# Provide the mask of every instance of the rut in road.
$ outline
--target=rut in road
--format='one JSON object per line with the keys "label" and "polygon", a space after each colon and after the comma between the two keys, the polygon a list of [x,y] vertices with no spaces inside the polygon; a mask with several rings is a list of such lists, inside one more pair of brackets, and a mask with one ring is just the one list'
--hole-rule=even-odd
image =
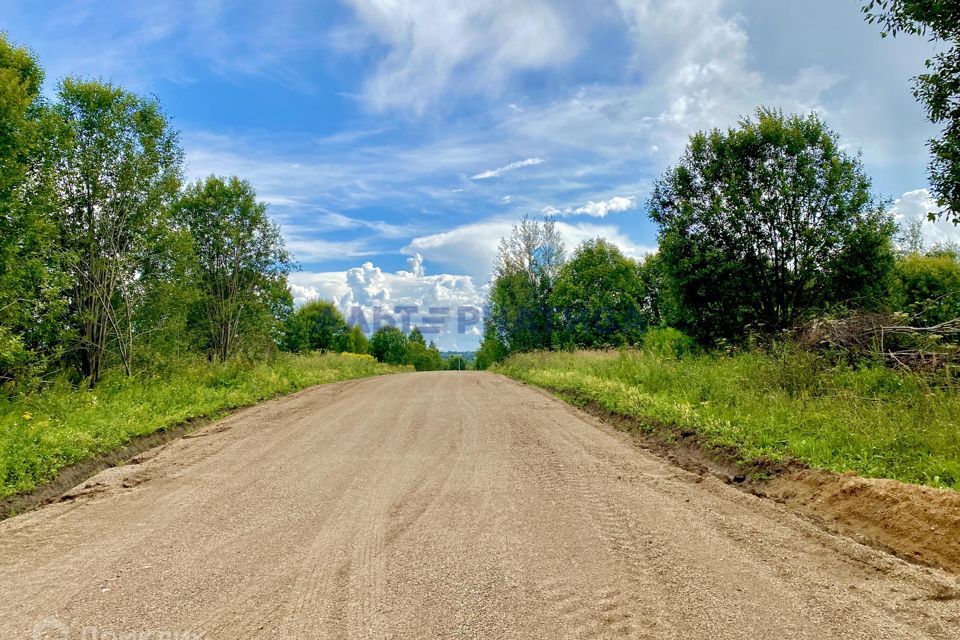
{"label": "rut in road", "polygon": [[186,633],[214,640],[240,638],[807,638],[960,638],[960,602],[956,577],[913,565],[818,528],[777,504],[682,470],[632,445],[629,438],[537,391],[489,373],[439,372],[388,376],[319,387],[249,409],[91,479],[58,503],[0,523],[0,638],[29,638],[38,622],[66,624],[77,638],[96,629],[102,638],[131,632]]}

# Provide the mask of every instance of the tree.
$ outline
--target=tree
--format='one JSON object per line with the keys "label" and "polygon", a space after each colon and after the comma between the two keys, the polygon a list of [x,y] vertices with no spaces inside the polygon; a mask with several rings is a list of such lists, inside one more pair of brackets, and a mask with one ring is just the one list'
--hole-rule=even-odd
{"label": "tree", "polygon": [[95,383],[99,378],[110,343],[130,374],[135,329],[132,319],[135,303],[142,290],[139,281],[140,266],[152,249],[150,240],[166,222],[164,213],[178,190],[182,155],[176,135],[156,100],[139,97],[110,84],[67,79],[60,84],[55,112],[64,126],[64,140],[57,159],[56,178],[60,207],[60,235],[71,273],[71,315],[75,319],[81,373]]}
{"label": "tree", "polygon": [[803,314],[826,305],[837,303],[877,282],[888,282],[892,266],[890,243],[894,225],[871,194],[871,185],[858,159],[841,151],[837,137],[815,115],[785,117],[781,112],[759,108],[755,119],[743,119],[738,129],[697,133],[692,138],[680,162],[656,183],[650,204],[650,216],[659,226],[660,253],[666,277],[678,305],[678,325],[703,342],[743,338],[749,329],[773,333],[792,326]]}
{"label": "tree", "polygon": [[956,224],[960,222],[960,43],[960,4],[954,0],[869,0],[863,8],[869,22],[882,24],[882,36],[895,36],[900,32],[917,35],[926,35],[936,42],[948,44],[949,48],[926,61],[927,72],[915,78],[914,97],[925,106],[930,121],[943,127],[941,137],[928,142],[933,156],[929,169],[929,179],[940,206],[944,208],[944,214]]}
{"label": "tree", "polygon": [[407,357],[407,338],[399,328],[392,326],[383,326],[374,332],[370,340],[370,353],[380,362],[395,365],[405,364]]}
{"label": "tree", "polygon": [[285,248],[278,226],[268,218],[265,204],[257,202],[255,191],[249,183],[236,177],[226,178],[212,176],[187,187],[173,207],[175,221],[190,232],[200,294],[197,318],[209,356],[224,362],[246,345],[273,343],[279,338],[281,317],[289,312],[291,301],[285,278],[292,267],[291,258]]}
{"label": "tree", "polygon": [[500,344],[509,352],[550,347],[553,317],[549,301],[554,282],[564,261],[564,247],[553,221],[548,218],[542,224],[525,217],[520,223],[513,225],[510,236],[501,239],[497,258],[494,268],[494,277],[489,296],[489,310],[487,322],[492,325]]}
{"label": "tree", "polygon": [[308,302],[295,311],[288,320],[285,343],[288,349],[294,352],[309,351],[337,351],[344,350],[347,326],[342,315],[332,302],[319,300]]}
{"label": "tree", "polygon": [[642,315],[648,327],[663,327],[676,324],[679,314],[669,281],[667,281],[662,256],[658,253],[652,253],[645,256],[637,266],[637,274],[644,292],[644,296],[641,302]]}
{"label": "tree", "polygon": [[420,346],[426,347],[427,345],[425,338],[421,330],[417,327],[413,327],[410,332],[408,336],[408,343],[412,343],[422,345]]}
{"label": "tree", "polygon": [[40,95],[44,74],[34,56],[25,49],[12,45],[0,32],[0,384],[23,381],[42,371],[59,353],[64,338],[62,318],[65,308],[61,294],[66,282],[54,221],[53,163],[56,129],[49,108]]}
{"label": "tree", "polygon": [[643,303],[646,293],[637,271],[636,263],[623,255],[615,245],[603,239],[585,241],[576,249],[572,258],[561,268],[549,300],[557,317],[553,344],[565,348],[576,347],[591,348],[635,344],[648,326],[643,310]]}
{"label": "tree", "polygon": [[343,336],[342,351],[349,353],[361,354],[365,354],[369,353],[369,341],[360,326],[355,324],[349,327],[349,329]]}
{"label": "tree", "polygon": [[133,323],[138,333],[137,364],[153,371],[182,365],[184,356],[200,352],[203,339],[194,329],[192,320],[200,298],[197,266],[192,253],[192,239],[187,229],[168,227],[151,237],[151,249],[139,266],[138,283],[141,289],[140,299],[134,311]]}
{"label": "tree", "polygon": [[407,350],[405,362],[414,366],[417,371],[432,371],[446,369],[446,363],[433,341],[427,344],[423,335],[419,328],[414,327],[411,331],[407,339]]}
{"label": "tree", "polygon": [[476,370],[485,370],[494,364],[503,360],[508,354],[506,349],[499,340],[495,327],[488,320],[485,324],[483,337],[476,355],[475,366]]}
{"label": "tree", "polygon": [[448,369],[461,371],[468,369],[468,364],[464,357],[456,353],[447,360],[447,365]]}

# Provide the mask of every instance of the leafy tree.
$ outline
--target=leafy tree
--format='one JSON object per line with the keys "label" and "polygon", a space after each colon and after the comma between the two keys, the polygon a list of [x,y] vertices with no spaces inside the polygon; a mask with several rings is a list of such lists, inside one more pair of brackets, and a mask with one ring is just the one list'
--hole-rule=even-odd
{"label": "leafy tree", "polygon": [[153,371],[182,365],[183,358],[202,351],[202,338],[191,328],[193,315],[200,299],[197,266],[192,253],[192,238],[186,229],[167,227],[151,239],[152,249],[139,266],[140,272],[138,282],[142,290],[141,299],[134,312],[133,321],[139,336],[136,361],[138,365]]}
{"label": "leafy tree", "polygon": [[27,50],[13,45],[0,32],[0,383],[25,380],[41,372],[51,360],[57,357],[64,338],[62,317],[66,307],[60,294],[65,284],[62,254],[58,249],[53,213],[55,209],[52,173],[56,130],[49,108],[40,95],[44,74],[37,61]]}
{"label": "leafy tree", "polygon": [[349,327],[349,329],[343,336],[342,351],[349,353],[361,354],[365,354],[369,353],[369,341],[360,326],[355,324]]}
{"label": "leafy tree", "polygon": [[200,294],[195,320],[209,355],[221,361],[228,359],[245,346],[261,346],[274,343],[279,337],[280,320],[288,313],[292,300],[285,280],[293,264],[283,242],[278,226],[267,217],[266,205],[257,202],[255,191],[249,183],[236,177],[226,178],[211,176],[188,187],[174,205],[174,216],[177,222],[190,232]]}
{"label": "leafy tree", "polygon": [[930,121],[943,127],[941,138],[930,140],[929,145],[933,156],[929,169],[929,178],[939,205],[945,209],[945,214],[956,223],[960,223],[960,43],[960,4],[954,0],[868,0],[863,9],[870,23],[881,23],[883,36],[896,35],[900,32],[928,36],[935,42],[947,44],[948,48],[926,61],[927,72],[915,78],[914,95],[925,107]]}
{"label": "leafy tree", "polygon": [[466,360],[459,354],[455,354],[447,360],[447,365],[450,370],[464,370],[468,369],[468,364]]}
{"label": "leafy tree", "polygon": [[446,365],[445,361],[433,342],[428,345],[421,331],[418,327],[414,326],[407,337],[407,342],[405,362],[414,366],[417,371],[431,371],[445,369]]}
{"label": "leafy tree", "polygon": [[139,97],[110,84],[67,79],[60,84],[55,112],[65,128],[63,142],[57,158],[56,179],[60,208],[60,235],[71,273],[71,314],[76,323],[77,347],[82,375],[96,383],[111,342],[129,374],[136,326],[132,321],[135,306],[143,291],[138,278],[141,264],[152,250],[151,238],[166,224],[165,211],[178,190],[182,155],[176,135],[156,100]]}
{"label": "leafy tree", "polygon": [[417,371],[433,371],[446,369],[446,363],[436,346],[432,342],[428,345],[424,343],[422,335],[416,327],[412,331],[407,343],[407,351],[405,362],[414,366]]}
{"label": "leafy tree", "polygon": [[370,340],[370,353],[380,362],[396,365],[404,364],[407,359],[407,338],[399,328],[392,326],[383,326],[374,332]]}
{"label": "leafy tree", "polygon": [[656,183],[650,204],[650,216],[659,226],[660,251],[666,276],[678,304],[677,325],[702,341],[743,338],[749,327],[770,332],[788,328],[808,311],[841,301],[875,282],[889,281],[892,223],[873,198],[870,183],[858,159],[841,150],[837,137],[815,115],[785,117],[781,112],[759,108],[756,119],[744,119],[736,130],[702,132],[692,136],[682,160]]}
{"label": "leafy tree", "polygon": [[635,344],[649,323],[643,308],[646,292],[639,276],[636,263],[623,255],[615,245],[603,239],[585,241],[575,251],[573,256],[561,269],[549,299],[557,317],[553,342],[556,346],[589,348]]}
{"label": "leafy tree", "polygon": [[494,270],[494,278],[489,295],[489,312],[487,322],[492,325],[500,345],[509,352],[549,347],[551,343],[553,316],[549,301],[554,282],[564,261],[564,248],[554,221],[548,218],[542,224],[525,217],[520,223],[514,225],[509,236],[501,240]]}
{"label": "leafy tree", "polygon": [[427,344],[421,330],[417,327],[413,327],[410,332],[408,336],[408,342],[418,344],[424,347],[426,347]]}
{"label": "leafy tree", "polygon": [[347,325],[341,313],[330,301],[321,300],[308,302],[295,311],[287,321],[286,345],[289,350],[296,352],[312,350],[317,351],[338,351],[344,349],[347,330]]}
{"label": "leafy tree", "polygon": [[637,274],[642,286],[644,294],[641,304],[641,313],[648,327],[663,327],[676,323],[678,316],[677,305],[666,277],[662,256],[658,253],[653,253],[645,256],[637,267]]}
{"label": "leafy tree", "polygon": [[479,348],[476,355],[475,366],[476,370],[485,370],[494,364],[503,360],[508,354],[507,350],[500,341],[495,328],[489,321],[485,323],[483,337]]}

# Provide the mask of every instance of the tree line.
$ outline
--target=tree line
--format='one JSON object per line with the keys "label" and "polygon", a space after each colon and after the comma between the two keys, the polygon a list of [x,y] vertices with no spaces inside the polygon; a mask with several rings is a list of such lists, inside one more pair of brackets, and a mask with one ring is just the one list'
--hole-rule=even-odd
{"label": "tree line", "polygon": [[843,150],[837,137],[816,114],[801,116],[763,108],[734,128],[693,134],[680,160],[656,182],[649,204],[649,215],[658,227],[659,252],[637,260],[625,256],[616,246],[601,238],[581,243],[568,259],[553,220],[538,222],[525,217],[501,242],[489,296],[489,311],[478,359],[481,368],[512,353],[538,349],[618,347],[637,344],[651,328],[668,327],[680,330],[702,346],[742,345],[757,338],[777,338],[825,315],[884,314],[904,325],[932,326],[960,317],[960,253],[954,245],[923,247],[917,225],[898,231],[883,202],[874,193],[859,157]]}
{"label": "tree line", "polygon": [[276,350],[368,353],[381,361],[429,370],[464,367],[462,360],[447,361],[417,328],[408,335],[393,327],[383,327],[369,339],[358,326],[349,327],[331,302],[311,301],[295,311],[286,276],[296,267],[281,235],[250,183],[237,177],[213,176],[185,185],[179,137],[158,102],[100,80],[63,79],[50,100],[41,93],[45,75],[34,54],[0,36],[0,386],[6,390],[31,389],[53,375],[96,384],[108,368],[119,367],[127,374],[171,368],[188,357],[222,362],[237,357],[256,359]]}
{"label": "tree line", "polygon": [[191,355],[222,361],[240,354],[259,354],[279,345],[293,304],[285,278],[294,264],[275,225],[249,183],[236,177],[211,177],[184,186],[182,152],[177,133],[155,99],[137,95],[105,81],[65,78],[49,100],[41,92],[45,75],[35,56],[0,35],[0,385],[32,385],[49,376],[63,374],[95,384],[107,367],[120,366],[126,373]]}
{"label": "tree line", "polygon": [[[899,231],[873,191],[859,158],[843,152],[836,136],[817,116],[785,116],[776,110],[762,109],[729,131],[714,130],[693,135],[680,161],[658,180],[649,203],[650,218],[658,225],[659,252],[638,261],[627,258],[614,246],[600,238],[580,245],[568,261],[552,220],[538,223],[525,218],[501,244],[489,297],[489,312],[476,364],[483,368],[513,352],[540,349],[630,345],[655,327],[676,327],[704,346],[737,344],[811,327],[806,339],[836,345],[892,349],[907,346],[909,355],[955,356],[960,328],[960,248],[949,243],[927,248],[920,242],[919,221]],[[861,8],[868,22],[880,24],[882,37],[906,34],[926,37],[940,49],[925,64],[926,72],[915,78],[913,93],[941,134],[930,141],[929,181],[940,209],[928,217],[960,221],[960,3],[937,0],[866,0]]]}
{"label": "tree line", "polygon": [[368,339],[359,324],[348,324],[339,310],[331,301],[317,300],[305,303],[290,315],[286,323],[286,331],[281,346],[286,350],[296,353],[311,351],[342,352],[371,355],[380,362],[396,365],[411,365],[418,371],[431,371],[449,369],[466,369],[466,362],[459,354],[445,359],[433,341],[428,342],[419,327],[414,327],[406,334],[398,327],[390,325],[380,326]]}

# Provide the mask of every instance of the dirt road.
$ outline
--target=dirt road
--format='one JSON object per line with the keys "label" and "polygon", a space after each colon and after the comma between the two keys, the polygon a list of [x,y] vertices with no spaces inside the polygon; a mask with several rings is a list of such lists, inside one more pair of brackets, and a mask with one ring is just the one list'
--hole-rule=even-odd
{"label": "dirt road", "polygon": [[955,577],[907,564],[883,553],[828,534],[771,501],[749,496],[710,477],[702,479],[637,448],[626,438],[544,394],[491,374],[441,372],[389,376],[321,387],[252,408],[91,479],[61,502],[0,523],[0,638],[211,638],[658,638],[960,638],[960,604]]}

